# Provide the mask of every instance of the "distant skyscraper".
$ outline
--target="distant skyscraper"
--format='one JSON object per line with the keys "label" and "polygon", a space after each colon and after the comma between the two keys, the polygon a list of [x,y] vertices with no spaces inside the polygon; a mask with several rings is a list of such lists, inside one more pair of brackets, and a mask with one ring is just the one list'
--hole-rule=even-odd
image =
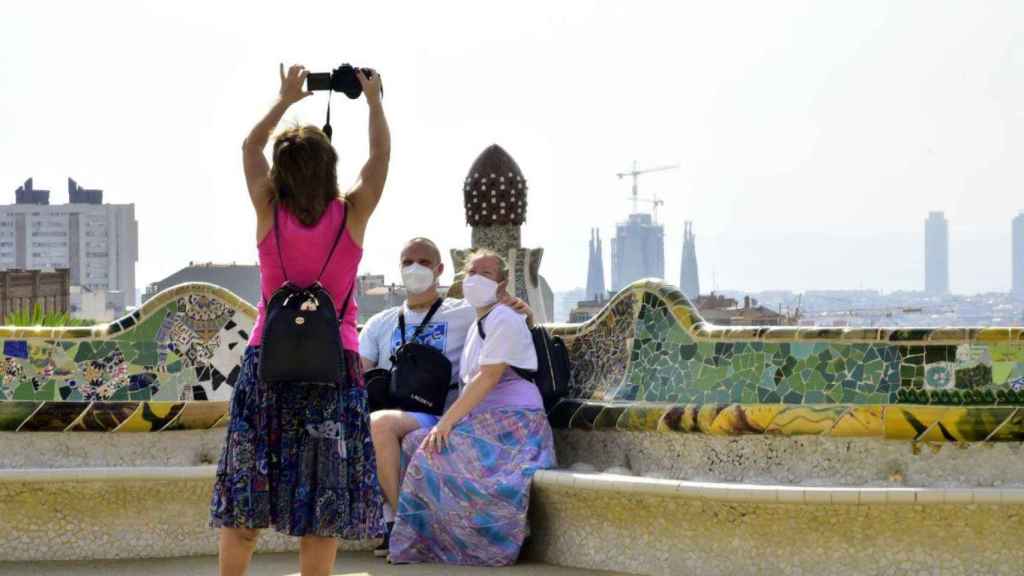
{"label": "distant skyscraper", "polygon": [[617,225],[616,236],[612,241],[612,290],[618,291],[634,281],[647,277],[664,278],[664,258],[663,227],[654,222],[650,214],[630,214],[627,221]]}
{"label": "distant skyscraper", "polygon": [[925,291],[930,294],[948,294],[949,290],[948,223],[942,211],[930,212],[925,224]]}
{"label": "distant skyscraper", "polygon": [[603,252],[599,229],[593,228],[591,238],[589,244],[589,252],[588,271],[585,300],[603,300],[606,296],[606,291],[604,278],[603,259]]}
{"label": "distant skyscraper", "polygon": [[679,286],[682,291],[692,302],[696,300],[700,293],[698,267],[695,249],[695,237],[692,230],[692,222],[688,221],[684,223],[684,237],[681,261],[680,276]]}
{"label": "distant skyscraper", "polygon": [[138,224],[134,217],[134,204],[102,204],[102,190],[85,189],[69,178],[68,183],[69,203],[52,206],[49,201],[50,191],[35,188],[31,177],[15,192],[15,204],[0,205],[0,269],[35,270],[57,268],[70,268],[70,284],[94,291],[107,291],[118,315],[136,302],[135,268],[138,257]]}
{"label": "distant skyscraper", "polygon": [[1024,297],[1024,211],[1023,211],[1013,220],[1012,229],[1012,292],[1019,297]]}

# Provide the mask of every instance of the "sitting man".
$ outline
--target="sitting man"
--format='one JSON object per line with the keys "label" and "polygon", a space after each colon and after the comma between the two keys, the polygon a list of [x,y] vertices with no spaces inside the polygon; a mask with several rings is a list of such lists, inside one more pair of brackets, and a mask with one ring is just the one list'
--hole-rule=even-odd
{"label": "sitting man", "polygon": [[[439,249],[427,238],[413,238],[402,250],[400,260],[402,279],[407,292],[407,299],[403,304],[383,311],[369,318],[358,339],[363,372],[376,368],[390,369],[392,355],[404,340],[410,340],[435,302],[439,299],[438,280],[444,270]],[[373,551],[377,557],[386,557],[399,493],[401,442],[406,435],[421,428],[433,428],[440,418],[431,414],[396,410],[379,410],[371,413],[371,435],[376,455],[378,478],[386,501],[384,514],[388,529],[383,544]],[[457,395],[460,360],[468,332],[476,320],[476,309],[464,300],[446,298],[415,340],[421,344],[432,346],[446,355],[452,366],[450,404]],[[502,301],[524,315],[531,312],[522,300],[506,296]],[[399,332],[399,313],[405,315],[405,338]]]}

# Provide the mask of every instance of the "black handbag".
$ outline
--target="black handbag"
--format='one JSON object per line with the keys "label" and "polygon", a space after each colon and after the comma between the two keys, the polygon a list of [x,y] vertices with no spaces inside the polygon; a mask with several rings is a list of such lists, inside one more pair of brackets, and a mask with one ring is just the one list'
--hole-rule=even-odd
{"label": "black handbag", "polygon": [[383,368],[374,368],[364,373],[364,381],[366,386],[368,399],[369,411],[374,412],[380,410],[397,408],[390,398],[391,371]]}
{"label": "black handbag", "polygon": [[309,287],[299,287],[289,280],[282,253],[276,205],[274,211],[274,232],[278,248],[278,254],[285,282],[272,296],[267,303],[258,378],[269,383],[306,383],[336,385],[344,378],[346,366],[340,340],[340,326],[348,307],[352,291],[350,287],[339,316],[330,294],[320,281],[330,262],[346,226],[344,219],[326,259],[315,282]]}
{"label": "black handbag", "polygon": [[406,342],[405,336],[406,328],[404,312],[399,312],[399,329],[402,342],[401,346],[395,350],[391,358],[392,367],[388,402],[395,408],[405,411],[422,412],[439,416],[443,413],[452,377],[452,366],[450,360],[441,352],[432,346],[421,344],[416,341],[431,319],[443,303],[443,299],[438,299],[413,334],[410,341]]}

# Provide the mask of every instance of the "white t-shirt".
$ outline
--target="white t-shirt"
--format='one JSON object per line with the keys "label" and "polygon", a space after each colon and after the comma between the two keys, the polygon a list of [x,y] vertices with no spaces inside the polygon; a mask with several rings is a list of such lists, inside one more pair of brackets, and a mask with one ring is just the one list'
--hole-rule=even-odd
{"label": "white t-shirt", "polygon": [[[431,346],[445,354],[452,364],[452,382],[457,382],[463,348],[466,341],[467,333],[476,320],[476,311],[465,300],[446,298],[431,320],[416,339],[418,343]],[[406,326],[406,342],[411,341],[412,335],[422,322],[429,310],[417,311],[409,310],[404,302],[402,305],[390,308],[376,314],[367,321],[360,334],[359,343],[360,355],[372,362],[379,368],[390,369],[392,355],[402,342],[398,321],[399,311],[404,311]]]}
{"label": "white t-shirt", "polygon": [[481,365],[507,364],[509,368],[498,383],[474,410],[478,411],[494,408],[543,408],[543,402],[536,385],[522,377],[511,368],[515,367],[529,371],[536,371],[538,363],[531,333],[524,317],[508,306],[498,304],[483,320],[484,339],[480,337],[479,331],[475,325],[470,329],[463,352],[460,369],[460,377],[463,389],[479,371]]}

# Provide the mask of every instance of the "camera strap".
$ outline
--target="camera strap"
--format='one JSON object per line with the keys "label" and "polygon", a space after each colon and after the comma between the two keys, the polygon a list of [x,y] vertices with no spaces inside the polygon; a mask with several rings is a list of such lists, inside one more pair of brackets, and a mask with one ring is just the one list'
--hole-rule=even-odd
{"label": "camera strap", "polygon": [[333,130],[330,123],[330,108],[332,89],[328,89],[328,101],[326,117],[326,122],[322,130],[330,142],[332,140],[332,136]]}

